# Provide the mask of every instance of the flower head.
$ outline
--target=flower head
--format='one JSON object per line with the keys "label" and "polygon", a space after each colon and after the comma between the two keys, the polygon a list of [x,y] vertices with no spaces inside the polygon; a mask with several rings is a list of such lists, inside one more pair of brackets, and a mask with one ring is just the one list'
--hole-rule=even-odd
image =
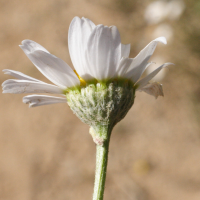
{"label": "flower head", "polygon": [[18,79],[11,79],[7,80],[2,84],[3,88],[3,93],[43,93],[60,94],[61,97],[42,95],[28,95],[23,98],[23,103],[29,103],[30,107],[50,104],[67,102],[71,108],[78,116],[81,120],[93,127],[97,126],[98,123],[110,123],[115,124],[122,119],[133,104],[136,90],[141,90],[156,97],[163,94],[162,85],[158,83],[148,83],[162,68],[172,63],[164,64],[148,75],[144,79],[139,80],[144,71],[151,63],[148,62],[156,47],[159,42],[166,44],[166,39],[162,36],[150,42],[135,58],[129,58],[130,48],[130,44],[125,45],[121,43],[120,35],[117,28],[114,26],[95,25],[90,19],[74,17],[70,25],[68,39],[70,56],[75,70],[73,70],[62,60],[51,54],[43,47],[34,41],[28,40],[24,40],[20,46],[23,51],[41,73],[56,85],[48,84],[17,71],[7,69],[3,70],[5,74],[8,74]]}

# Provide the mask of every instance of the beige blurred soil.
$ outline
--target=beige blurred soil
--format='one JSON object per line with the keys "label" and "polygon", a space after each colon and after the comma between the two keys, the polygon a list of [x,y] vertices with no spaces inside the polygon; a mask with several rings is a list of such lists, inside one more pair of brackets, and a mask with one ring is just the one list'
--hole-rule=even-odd
{"label": "beige blurred soil", "polygon": [[[111,139],[105,195],[105,200],[191,200],[200,200],[200,126],[199,122],[200,100],[200,72],[199,55],[194,54],[183,41],[186,36],[184,30],[184,23],[180,19],[175,22],[171,22],[174,29],[174,37],[167,45],[159,44],[154,55],[163,57],[165,62],[172,62],[177,65],[165,69],[165,77],[160,81],[163,85],[165,96],[157,99],[144,93],[137,92],[134,105],[126,116],[114,129]],[[95,146],[88,132],[89,127],[81,122],[72,112],[67,104],[61,104],[30,108],[21,102],[24,95],[0,94],[0,200],[85,200],[92,199],[95,165]],[[152,1],[137,1],[133,4],[130,0],[123,1],[89,0],[52,0],[48,1],[42,0],[29,1],[23,0],[0,0],[0,69],[11,69],[16,70],[43,81],[49,82],[33,65],[18,46],[24,38],[36,41],[47,49],[53,54],[62,59],[72,66],[68,50],[68,27],[74,16],[86,17],[92,20],[95,24],[116,25],[120,31],[122,43],[131,43],[131,57],[136,56],[139,51],[153,39],[151,34],[156,25],[148,26],[143,19],[144,8]],[[0,72],[1,83],[10,77]]]}

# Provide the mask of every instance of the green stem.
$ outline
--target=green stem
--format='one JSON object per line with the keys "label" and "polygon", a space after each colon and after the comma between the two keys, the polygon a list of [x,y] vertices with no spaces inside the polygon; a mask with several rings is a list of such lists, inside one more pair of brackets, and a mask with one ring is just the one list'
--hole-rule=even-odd
{"label": "green stem", "polygon": [[108,152],[109,146],[110,132],[107,128],[106,132],[104,128],[103,133],[107,132],[107,138],[104,142],[102,146],[100,145],[96,145],[96,167],[95,178],[94,191],[93,196],[93,200],[103,200],[104,191],[106,178],[106,174],[108,158]]}

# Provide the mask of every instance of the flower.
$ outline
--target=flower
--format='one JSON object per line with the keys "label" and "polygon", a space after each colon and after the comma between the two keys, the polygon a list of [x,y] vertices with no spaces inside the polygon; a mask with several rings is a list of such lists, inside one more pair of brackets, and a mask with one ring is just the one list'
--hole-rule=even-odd
{"label": "flower", "polygon": [[134,58],[129,58],[130,48],[130,44],[127,45],[121,44],[120,34],[115,26],[108,27],[103,25],[96,25],[88,19],[75,17],[70,24],[68,39],[70,56],[75,69],[73,70],[62,60],[51,54],[43,47],[34,41],[28,40],[24,40],[20,46],[23,51],[41,73],[56,85],[48,84],[17,71],[5,69],[4,73],[12,76],[18,79],[10,79],[3,82],[3,93],[50,93],[56,95],[61,95],[61,97],[34,94],[23,97],[23,102],[28,103],[30,107],[34,107],[44,105],[58,103],[68,103],[71,109],[79,118],[82,121],[90,126],[90,133],[96,145],[96,164],[93,200],[103,200],[103,196],[105,184],[109,144],[111,133],[114,126],[125,117],[127,113],[134,103],[135,93],[138,89],[156,97],[163,94],[162,85],[156,82],[148,83],[159,71],[171,63],[166,63],[157,68],[144,78],[139,79],[145,70],[151,63],[148,62],[156,47],[159,41],[166,44],[166,38],[160,37],[151,42]]}
{"label": "flower", "polygon": [[114,26],[109,27],[102,25],[96,25],[90,20],[86,18],[81,18],[75,17],[70,24],[68,37],[69,45],[69,51],[71,59],[75,69],[74,71],[62,60],[51,54],[43,47],[34,41],[28,40],[24,40],[20,46],[24,52],[41,73],[56,85],[48,84],[36,79],[14,70],[4,69],[3,72],[18,79],[8,79],[2,84],[3,88],[3,93],[48,93],[61,95],[62,97],[49,96],[45,95],[28,95],[23,98],[23,103],[29,103],[29,106],[32,107],[50,104],[67,102],[67,100],[64,96],[67,90],[73,88],[86,87],[89,83],[94,82],[98,83],[107,82],[114,79],[124,79],[130,81],[135,89],[144,91],[156,97],[163,94],[161,85],[157,83],[150,84],[149,82],[159,71],[170,63],[164,64],[144,78],[140,80],[139,79],[144,71],[151,63],[147,63],[159,42],[166,44],[166,39],[163,37],[159,37],[151,42],[134,58],[129,58],[130,48],[130,44],[125,45],[121,44],[120,35],[117,28]]}

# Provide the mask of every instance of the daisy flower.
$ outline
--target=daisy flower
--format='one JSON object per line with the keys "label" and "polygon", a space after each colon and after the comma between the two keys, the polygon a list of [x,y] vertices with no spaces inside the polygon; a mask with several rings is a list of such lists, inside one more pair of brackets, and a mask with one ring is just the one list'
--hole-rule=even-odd
{"label": "daisy flower", "polygon": [[102,25],[96,25],[90,20],[86,18],[81,18],[75,17],[70,24],[68,39],[70,56],[74,67],[76,71],[72,70],[69,65],[62,60],[51,54],[43,47],[34,41],[28,40],[22,41],[22,45],[19,45],[27,56],[41,73],[55,85],[45,83],[41,81],[14,70],[4,69],[3,72],[18,79],[8,79],[2,84],[3,88],[3,93],[42,93],[59,94],[63,97],[57,97],[44,95],[28,95],[23,98],[23,103],[29,103],[29,106],[32,107],[50,104],[67,102],[67,99],[62,96],[66,94],[67,89],[83,86],[95,80],[100,83],[106,81],[116,78],[117,79],[126,79],[132,82],[133,87],[137,90],[141,90],[153,95],[157,98],[159,95],[163,95],[162,86],[157,83],[150,84],[149,81],[163,68],[169,64],[169,63],[164,64],[143,79],[139,80],[143,72],[152,63],[148,63],[149,58],[150,58],[159,42],[166,44],[166,39],[163,37],[159,37],[151,42],[134,58],[129,58],[130,48],[130,44],[125,45],[121,43],[120,35],[117,28],[114,26],[109,27]]}
{"label": "daisy flower", "polygon": [[[121,43],[120,35],[116,26],[95,25],[90,19],[75,17],[70,24],[68,36],[69,50],[70,56],[75,70],[62,60],[53,55],[38,43],[30,40],[24,40],[20,46],[23,51],[40,72],[54,84],[49,84],[26,75],[20,72],[4,68],[3,72],[18,79],[9,79],[3,82],[3,93],[47,93],[55,95],[60,95],[60,97],[41,94],[34,94],[23,97],[23,102],[31,107],[59,103],[67,103],[76,115],[83,121],[95,129],[103,124],[106,124],[113,128],[115,124],[123,118],[134,103],[135,91],[143,91],[156,97],[163,96],[163,92],[162,85],[156,82],[151,83],[149,82],[158,72],[171,63],[165,63],[156,69],[145,77],[141,79],[140,78],[145,70],[151,63],[148,62],[156,47],[159,42],[166,44],[166,40],[163,36],[152,41],[134,58],[129,58],[130,50],[130,44],[125,45]],[[94,136],[97,131],[90,131],[95,143],[101,144],[104,139]]]}
{"label": "daisy flower", "polygon": [[159,42],[166,44],[166,40],[163,36],[152,41],[134,58],[129,58],[130,50],[130,44],[125,45],[121,43],[120,35],[118,29],[114,26],[95,25],[92,21],[86,18],[81,18],[75,17],[70,24],[68,36],[69,52],[75,70],[62,60],[53,55],[36,42],[29,40],[24,40],[20,46],[26,55],[42,74],[54,84],[49,84],[26,75],[20,72],[4,68],[3,72],[16,78],[7,80],[2,84],[3,88],[3,93],[47,93],[55,95],[60,95],[60,97],[40,94],[34,94],[23,97],[23,102],[29,104],[30,107],[59,103],[67,103],[75,114],[85,123],[90,126],[90,133],[94,141],[97,145],[97,158],[94,193],[93,200],[102,200],[103,196],[106,173],[107,160],[108,156],[108,149],[111,132],[116,123],[123,119],[134,102],[136,91],[143,91],[155,97],[163,96],[162,85],[156,82],[151,83],[149,82],[158,72],[171,63],[165,63],[156,69],[145,77],[141,79],[142,74],[151,63],[148,62],[156,47]]}

